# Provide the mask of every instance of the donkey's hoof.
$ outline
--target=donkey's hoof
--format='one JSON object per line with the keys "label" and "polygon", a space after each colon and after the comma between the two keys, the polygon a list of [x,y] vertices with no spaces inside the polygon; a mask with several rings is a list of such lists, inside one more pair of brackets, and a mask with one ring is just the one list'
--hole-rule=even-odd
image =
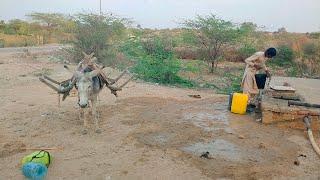
{"label": "donkey's hoof", "polygon": [[102,130],[101,129],[97,129],[94,131],[98,134],[101,134],[102,132]]}
{"label": "donkey's hoof", "polygon": [[83,134],[81,135],[85,135],[89,132],[88,131],[87,129],[83,129],[81,133]]}

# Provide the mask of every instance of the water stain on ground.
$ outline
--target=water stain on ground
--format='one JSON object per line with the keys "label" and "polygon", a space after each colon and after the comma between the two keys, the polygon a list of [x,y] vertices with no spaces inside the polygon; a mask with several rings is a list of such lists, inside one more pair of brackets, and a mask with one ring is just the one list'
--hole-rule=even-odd
{"label": "water stain on ground", "polygon": [[222,111],[218,112],[219,111],[205,112],[200,112],[202,111],[193,113],[185,112],[183,115],[183,120],[186,122],[190,122],[196,126],[201,128],[205,130],[206,131],[212,132],[222,130],[226,132],[227,133],[231,133],[234,131],[228,126],[230,125],[228,116],[226,111]]}
{"label": "water stain on ground", "polygon": [[200,142],[181,148],[184,152],[195,154],[193,155],[199,156],[205,152],[209,152],[209,157],[214,158],[223,158],[230,161],[241,162],[247,162],[254,159],[260,156],[255,156],[259,154],[256,150],[252,149],[244,148],[229,141],[222,139],[216,139],[208,143],[204,143]]}
{"label": "water stain on ground", "polygon": [[[249,116],[243,116],[230,114],[227,109],[226,99],[204,99],[192,102],[154,98],[140,98],[139,100],[135,99],[126,99],[124,102],[130,101],[132,105],[139,108],[134,109],[140,113],[135,118],[127,121],[135,121],[134,125],[139,127],[130,135],[137,139],[140,144],[144,146],[165,150],[171,149],[180,152],[178,156],[182,160],[198,168],[209,177],[221,177],[245,179],[249,177],[252,178],[265,178],[272,174],[285,174],[289,172],[282,167],[287,167],[292,165],[291,158],[296,153],[298,148],[292,143],[283,138],[283,133],[279,130],[264,126],[256,122]],[[209,156],[213,159],[203,159],[199,157],[203,152],[209,152]],[[273,139],[277,139],[276,143]]]}
{"label": "water stain on ground", "polygon": [[182,150],[196,155],[196,156],[200,156],[203,152],[209,152],[209,156],[219,156],[227,159],[233,161],[238,161],[242,160],[243,155],[239,147],[238,147],[234,144],[222,139],[217,139],[209,143],[201,143],[199,142],[186,147],[183,147]]}

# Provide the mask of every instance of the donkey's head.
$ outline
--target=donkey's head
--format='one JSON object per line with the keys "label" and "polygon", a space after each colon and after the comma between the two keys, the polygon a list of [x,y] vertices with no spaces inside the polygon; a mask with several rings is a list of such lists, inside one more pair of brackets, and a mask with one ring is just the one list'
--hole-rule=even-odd
{"label": "donkey's head", "polygon": [[96,57],[94,57],[94,52],[93,52],[90,54],[89,55],[84,52],[81,53],[85,56],[83,56],[83,60],[82,60],[84,64],[88,65],[92,65],[92,62],[93,64],[95,60],[96,62]]}
{"label": "donkey's head", "polygon": [[95,71],[87,72],[81,72],[77,71],[75,74],[76,80],[76,85],[78,92],[78,103],[81,108],[85,108],[88,106],[90,97],[94,92],[94,84],[92,78],[98,75],[99,74],[99,70],[93,70]]}

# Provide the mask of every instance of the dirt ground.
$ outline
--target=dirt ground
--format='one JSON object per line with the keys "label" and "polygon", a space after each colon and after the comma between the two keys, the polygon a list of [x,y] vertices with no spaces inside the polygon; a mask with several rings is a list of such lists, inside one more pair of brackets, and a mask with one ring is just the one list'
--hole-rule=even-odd
{"label": "dirt ground", "polygon": [[[139,82],[131,82],[116,98],[104,89],[100,96],[99,106],[101,134],[96,134],[92,127],[87,135],[81,135],[82,123],[78,118],[77,97],[70,97],[58,107],[56,94],[38,80],[39,69],[47,68],[51,77],[61,80],[67,79],[71,75],[63,69],[63,64],[53,63],[48,55],[26,57],[20,52],[7,52],[0,54],[0,179],[18,180],[23,178],[20,162],[22,157],[33,151],[24,148],[56,147],[59,149],[50,151],[54,157],[46,178],[50,180],[89,179],[105,180],[112,179],[316,179],[320,179],[320,161],[314,152],[303,131],[288,129],[281,129],[273,125],[264,125],[255,121],[254,117],[230,114],[227,110],[227,97],[209,91],[174,88]],[[198,157],[204,152],[209,152],[209,159]],[[199,99],[189,97],[192,94],[199,94],[203,98]],[[119,72],[107,69],[112,76],[116,76]]]}

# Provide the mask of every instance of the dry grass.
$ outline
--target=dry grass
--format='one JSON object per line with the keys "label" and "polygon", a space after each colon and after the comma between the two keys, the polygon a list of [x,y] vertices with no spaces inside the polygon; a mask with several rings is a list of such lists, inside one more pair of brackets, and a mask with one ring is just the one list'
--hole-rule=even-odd
{"label": "dry grass", "polygon": [[1,38],[4,42],[4,47],[15,47],[30,46],[35,45],[37,44],[37,40],[36,37],[32,36],[18,35],[16,35],[0,34],[0,40]]}
{"label": "dry grass", "polygon": [[[11,35],[0,33],[0,43],[1,41],[4,43],[4,47],[19,47],[32,46],[39,45],[37,40],[37,36],[33,35],[27,35],[29,36],[23,35]],[[67,43],[73,40],[73,35],[66,33],[59,33],[61,34],[53,35],[49,38],[46,38],[44,43],[46,44],[55,43]]]}

